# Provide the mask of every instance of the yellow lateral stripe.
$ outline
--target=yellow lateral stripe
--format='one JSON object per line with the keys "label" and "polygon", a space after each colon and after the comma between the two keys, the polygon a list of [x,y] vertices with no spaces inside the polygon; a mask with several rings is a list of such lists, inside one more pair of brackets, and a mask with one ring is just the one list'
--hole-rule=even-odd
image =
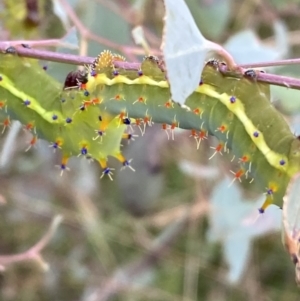
{"label": "yellow lateral stripe", "polygon": [[[243,125],[250,138],[266,158],[269,164],[280,170],[287,171],[288,167],[288,161],[287,157],[272,151],[266,143],[263,134],[258,131],[252,122],[245,113],[245,109],[243,103],[237,98],[234,104],[229,101],[230,97],[229,95],[225,93],[221,94],[215,91],[214,87],[210,85],[204,84],[197,88],[195,92],[203,94],[219,100],[232,112],[236,115]],[[64,121],[60,112],[47,112],[36,100],[25,93],[16,89],[11,81],[4,75],[2,75],[2,81],[0,81],[0,85],[18,98],[23,100],[29,100],[30,104],[26,107],[33,110],[37,113],[44,119],[50,123],[61,123]],[[103,73],[98,75],[93,79],[95,80],[94,84],[99,85],[107,85],[111,86],[115,84],[140,85],[145,85],[143,84],[164,88],[169,88],[169,85],[167,81],[156,81],[145,75],[138,77],[135,79],[130,79],[123,75],[119,75],[111,79],[105,74]],[[60,122],[54,121],[52,118],[53,114],[57,115]],[[283,159],[286,163],[283,167],[278,163]],[[259,132],[259,135],[258,137],[254,137],[253,132]]]}
{"label": "yellow lateral stripe", "polygon": [[156,81],[145,75],[138,77],[135,79],[130,79],[125,76],[121,75],[119,75],[113,78],[112,79],[108,78],[106,74],[102,73],[103,74],[98,74],[95,78],[96,84],[103,85],[107,85],[111,86],[119,83],[131,85],[140,85],[147,84],[145,85],[155,86],[163,88],[169,88],[169,85],[167,81]]}
{"label": "yellow lateral stripe", "polygon": [[[26,107],[33,110],[49,123],[62,123],[64,122],[63,117],[60,112],[55,111],[49,112],[46,110],[41,106],[40,105],[37,100],[16,88],[15,87],[10,79],[6,76],[2,74],[1,75],[2,79],[0,82],[0,86],[7,90],[12,94],[23,101],[28,100],[30,101],[30,104]],[[53,121],[52,117],[54,114],[57,115],[58,119]]]}
{"label": "yellow lateral stripe", "polygon": [[[231,96],[225,93],[220,94],[213,89],[207,84],[205,88],[203,84],[201,87],[201,92],[209,96],[220,100],[230,111],[234,113],[241,122],[249,136],[261,152],[266,158],[270,165],[280,170],[287,172],[288,170],[288,158],[281,154],[272,151],[266,143],[263,135],[254,125],[247,115],[246,115],[244,106],[240,99],[236,98],[234,105],[230,101]],[[283,167],[279,162],[283,159],[286,163]],[[259,136],[257,137],[253,136],[254,132],[258,132]]]}
{"label": "yellow lateral stripe", "polygon": [[[219,100],[232,112],[234,113],[241,122],[249,136],[261,152],[266,158],[270,165],[271,165],[277,169],[288,172],[288,158],[281,154],[275,152],[270,149],[266,142],[262,133],[258,131],[258,130],[251,121],[246,114],[244,106],[240,99],[237,98],[233,105],[230,101],[230,96],[225,93],[221,94],[215,91],[215,88],[212,86],[207,84],[203,84],[197,88],[195,92],[203,94]],[[111,86],[119,83],[131,85],[142,84],[159,87],[165,88],[169,88],[169,85],[167,81],[156,81],[147,76],[144,75],[135,79],[130,79],[125,76],[121,75],[116,76],[112,79],[108,78],[106,74],[102,73],[97,75],[95,79],[95,84],[109,85]],[[283,166],[278,163],[282,160],[283,160],[287,163]],[[254,132],[258,132],[260,136],[254,137]]]}

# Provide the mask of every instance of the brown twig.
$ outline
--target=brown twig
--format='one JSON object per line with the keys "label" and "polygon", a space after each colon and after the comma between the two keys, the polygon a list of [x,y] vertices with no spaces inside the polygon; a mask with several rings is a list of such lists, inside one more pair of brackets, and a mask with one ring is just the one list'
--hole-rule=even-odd
{"label": "brown twig", "polygon": [[24,47],[46,47],[50,47],[61,46],[62,42],[62,39],[49,39],[45,40],[23,40],[5,41],[1,42],[2,44],[6,43],[7,45],[6,47],[12,46],[14,47],[22,45],[24,45]]}
{"label": "brown twig", "polygon": [[[34,49],[30,49],[22,47],[16,47],[16,54],[22,57],[26,57],[57,62],[70,64],[77,65],[85,65],[92,64],[95,58],[55,52]],[[257,81],[279,86],[300,90],[300,79],[284,76],[266,73],[259,73],[257,76]],[[114,63],[116,67],[133,70],[139,70],[140,66],[140,63],[122,62],[117,62]],[[225,65],[220,68],[220,70],[223,74],[233,76],[240,77],[243,75],[238,73],[232,74]],[[7,42],[0,42],[0,52],[6,53],[7,46]],[[288,65],[291,61],[295,62],[296,59],[292,60],[288,60]],[[241,65],[240,67],[244,68],[247,65]],[[280,61],[278,62],[282,63],[285,61]],[[300,60],[298,58],[298,63]],[[253,67],[253,63],[251,66]]]}
{"label": "brown twig", "polygon": [[[58,62],[63,63],[75,65],[81,65],[92,64],[94,58],[75,55],[70,54],[53,52],[49,51],[35,49],[31,49],[22,47],[16,47],[16,54],[21,57],[25,57],[37,59],[42,60],[46,60],[54,62]],[[0,42],[0,52],[5,53],[6,53],[7,46],[7,42]]]}
{"label": "brown twig", "polygon": [[[300,79],[284,76],[267,73],[261,72],[259,72],[255,75],[257,76],[255,80],[259,82],[267,83],[273,85],[279,86],[300,90]],[[225,66],[221,66],[219,71],[225,75],[226,75],[239,77],[244,74],[239,74],[237,73],[236,75],[232,74],[230,70]]]}
{"label": "brown twig", "polygon": [[295,65],[300,64],[300,59],[298,58],[294,59],[291,59],[279,60],[272,62],[253,63],[249,64],[244,64],[240,65],[240,67],[245,68],[256,68],[269,67],[273,67],[291,65]]}
{"label": "brown twig", "polygon": [[25,252],[23,253],[12,255],[1,255],[0,258],[0,269],[4,271],[6,267],[12,264],[24,261],[33,260],[34,260],[40,264],[42,268],[46,270],[48,267],[47,263],[43,260],[41,253],[41,252],[46,246],[50,241],[54,235],[58,227],[62,220],[62,216],[58,215],[53,220],[49,229],[46,233],[35,245]]}

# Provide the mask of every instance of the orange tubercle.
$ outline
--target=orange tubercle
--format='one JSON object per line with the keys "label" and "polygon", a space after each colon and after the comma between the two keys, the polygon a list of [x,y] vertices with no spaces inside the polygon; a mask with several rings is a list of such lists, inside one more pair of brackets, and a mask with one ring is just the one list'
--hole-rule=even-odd
{"label": "orange tubercle", "polygon": [[239,180],[239,182],[241,182],[241,178],[245,173],[244,169],[242,169],[238,170],[237,172],[235,172],[231,170],[230,171],[234,176],[233,180],[232,181],[229,185],[229,187],[236,181],[234,180]]}
{"label": "orange tubercle", "polygon": [[200,140],[207,139],[207,131],[203,130],[201,130],[198,135]]}
{"label": "orange tubercle", "polygon": [[1,100],[0,103],[0,110],[4,109],[5,107],[6,109],[7,103],[6,105],[6,100]]}
{"label": "orange tubercle", "polygon": [[9,115],[8,117],[6,117],[2,123],[3,127],[2,134],[3,134],[6,128],[10,126],[11,123]]}
{"label": "orange tubercle", "polygon": [[250,159],[248,155],[244,155],[240,158],[239,159],[238,161],[242,163],[250,162],[249,161]]}
{"label": "orange tubercle", "polygon": [[173,102],[170,100],[168,101],[163,105],[167,108],[173,108],[174,106]]}
{"label": "orange tubercle", "polygon": [[222,125],[218,127],[217,130],[217,131],[221,131],[219,132],[223,133],[227,130],[227,126],[226,125]]}
{"label": "orange tubercle", "polygon": [[142,96],[139,96],[133,103],[133,104],[138,103],[142,103],[146,104],[146,98]]}
{"label": "orange tubercle", "polygon": [[204,111],[200,108],[197,108],[193,110],[193,113],[200,116],[201,119],[202,117],[202,115]]}
{"label": "orange tubercle", "polygon": [[31,122],[27,123],[24,127],[25,129],[30,131],[31,130],[34,128],[34,122]]}
{"label": "orange tubercle", "polygon": [[125,100],[124,96],[120,94],[118,94],[114,96],[115,97],[111,99],[115,100],[120,101],[122,100]]}
{"label": "orange tubercle", "polygon": [[224,145],[223,143],[219,143],[216,147],[209,147],[216,150],[215,151],[211,156],[209,159],[209,160],[212,159],[218,152],[220,155],[224,155],[222,153],[223,147],[224,149]]}

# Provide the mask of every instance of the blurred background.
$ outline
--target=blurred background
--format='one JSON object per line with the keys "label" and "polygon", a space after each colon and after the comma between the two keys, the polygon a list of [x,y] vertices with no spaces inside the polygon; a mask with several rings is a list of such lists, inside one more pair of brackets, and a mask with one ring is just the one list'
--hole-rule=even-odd
{"label": "blurred background", "polygon": [[[208,161],[217,142],[212,136],[202,142],[198,151],[195,139],[186,131],[175,131],[175,141],[169,140],[159,124],[148,127],[144,136],[136,129],[137,138],[129,143],[124,141],[124,151],[127,158],[133,158],[132,165],[136,171],[120,170],[120,165],[112,159],[111,164],[115,169],[114,182],[106,178],[100,180],[101,171],[98,165],[83,158],[71,158],[69,171],[60,176],[60,171],[54,166],[60,163],[60,154],[49,148],[49,142],[39,141],[37,147],[26,152],[31,136],[23,130],[17,121],[0,136],[0,255],[11,255],[25,252],[38,242],[48,230],[54,217],[62,214],[63,220],[42,252],[43,257],[38,260],[27,260],[5,265],[0,275],[0,300],[65,301],[144,300],[250,300],[299,300],[300,293],[295,282],[294,267],[281,242],[281,209],[272,205],[263,216],[258,216],[257,210],[263,202],[263,196],[252,191],[244,191],[237,181],[228,188],[233,176],[230,172],[234,167],[227,156],[215,156]],[[95,57],[106,48],[125,56],[130,61],[140,61],[145,53],[144,49],[133,42],[132,31],[138,24],[144,28],[144,36],[154,54],[159,55],[162,38],[164,8],[162,0],[0,0],[0,40],[53,40],[46,49]],[[238,63],[264,62],[300,56],[300,0],[186,0],[198,26],[205,37],[225,46]],[[288,119],[293,131],[299,135],[299,92],[277,87],[272,89],[274,104]],[[74,66],[42,61],[41,65],[62,84],[68,71],[76,70]],[[298,66],[268,68],[269,72],[298,77],[300,72]]]}

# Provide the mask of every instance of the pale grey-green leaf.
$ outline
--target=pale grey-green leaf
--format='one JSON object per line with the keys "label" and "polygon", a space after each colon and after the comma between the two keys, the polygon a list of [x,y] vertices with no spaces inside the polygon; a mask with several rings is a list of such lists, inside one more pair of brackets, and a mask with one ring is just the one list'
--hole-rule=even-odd
{"label": "pale grey-green leaf", "polygon": [[187,97],[195,90],[199,83],[202,71],[208,51],[212,50],[210,42],[203,37],[198,28],[186,4],[183,0],[165,0],[166,14],[164,32],[164,40],[162,46],[165,61],[167,69],[168,78],[171,88],[172,99],[180,104],[184,104]]}

